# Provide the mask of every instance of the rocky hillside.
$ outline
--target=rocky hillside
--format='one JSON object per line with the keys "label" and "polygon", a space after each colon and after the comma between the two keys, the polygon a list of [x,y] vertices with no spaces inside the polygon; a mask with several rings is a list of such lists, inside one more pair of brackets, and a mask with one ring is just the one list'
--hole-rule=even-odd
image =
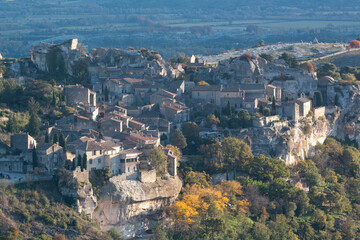
{"label": "rocky hillside", "polygon": [[12,240],[29,239],[60,239],[90,239],[113,239],[106,233],[102,232],[96,224],[83,214],[78,213],[66,203],[67,198],[65,198],[58,192],[56,183],[53,181],[44,182],[29,184],[22,184],[14,186],[4,187],[0,187],[0,239]]}

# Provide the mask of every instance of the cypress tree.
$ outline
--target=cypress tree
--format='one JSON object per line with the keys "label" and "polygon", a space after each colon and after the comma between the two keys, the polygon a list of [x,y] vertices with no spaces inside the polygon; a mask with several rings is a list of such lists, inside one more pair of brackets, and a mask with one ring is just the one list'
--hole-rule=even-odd
{"label": "cypress tree", "polygon": [[107,86],[105,86],[105,92],[104,90],[105,99],[106,103],[109,99],[109,91]]}
{"label": "cypress tree", "polygon": [[32,112],[30,117],[29,122],[27,126],[27,130],[32,137],[37,138],[39,136],[40,132],[41,122],[39,118],[35,112]]}
{"label": "cypress tree", "polygon": [[80,166],[81,168],[81,172],[83,169],[82,158],[80,154],[78,156],[77,162],[77,166]]}
{"label": "cypress tree", "polygon": [[275,115],[276,113],[276,107],[275,98],[273,95],[272,102],[272,114]]}
{"label": "cypress tree", "polygon": [[83,169],[87,170],[87,156],[85,152],[82,159]]}
{"label": "cypress tree", "polygon": [[32,153],[32,159],[33,163],[32,161],[33,167],[33,168],[38,167],[38,160],[37,156],[36,147],[34,147]]}
{"label": "cypress tree", "polygon": [[50,143],[51,141],[50,137],[48,133],[48,131],[46,131],[45,139],[45,143]]}
{"label": "cypress tree", "polygon": [[61,134],[59,140],[59,145],[60,145],[66,153],[67,150],[67,146],[65,138],[63,134]]}
{"label": "cypress tree", "polygon": [[75,170],[76,168],[76,158],[74,158],[72,162],[72,170]]}
{"label": "cypress tree", "polygon": [[53,89],[52,102],[52,104],[55,108],[56,106],[56,97],[55,92]]}
{"label": "cypress tree", "polygon": [[59,142],[59,138],[57,134],[54,134],[53,138],[53,142],[54,144]]}

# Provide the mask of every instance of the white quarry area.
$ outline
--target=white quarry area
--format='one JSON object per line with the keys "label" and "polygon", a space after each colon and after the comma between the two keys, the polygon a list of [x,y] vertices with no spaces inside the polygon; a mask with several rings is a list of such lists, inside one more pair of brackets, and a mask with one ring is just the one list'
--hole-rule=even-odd
{"label": "white quarry area", "polygon": [[197,55],[196,57],[202,62],[210,64],[216,64],[220,61],[232,58],[238,57],[245,53],[249,53],[255,56],[258,56],[263,53],[270,54],[275,56],[279,56],[284,52],[290,53],[294,55],[298,58],[303,58],[315,56],[323,56],[337,52],[346,51],[346,44],[338,43],[320,43],[304,42],[302,43],[282,43],[271,45],[262,46],[254,48],[249,48],[241,50],[229,51],[214,55],[204,56],[206,55]]}

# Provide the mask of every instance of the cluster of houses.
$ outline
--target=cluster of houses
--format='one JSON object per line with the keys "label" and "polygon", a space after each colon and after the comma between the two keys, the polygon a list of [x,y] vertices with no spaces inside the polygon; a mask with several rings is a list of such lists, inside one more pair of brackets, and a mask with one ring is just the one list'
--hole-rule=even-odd
{"label": "cluster of houses", "polygon": [[[254,124],[254,126],[263,127],[269,122],[284,119],[296,122],[307,116],[311,110],[317,118],[325,114],[325,107],[313,108],[310,98],[314,95],[314,91],[321,91],[325,104],[333,104],[327,94],[330,87],[335,81],[328,77],[319,79],[317,88],[312,92],[306,94],[301,94],[295,99],[284,98],[281,88],[276,86],[256,83],[220,85],[196,85],[193,81],[185,80],[178,80],[166,77],[167,73],[161,64],[147,63],[139,60],[139,56],[130,51],[108,51],[100,49],[92,53],[97,64],[89,64],[88,69],[92,85],[92,89],[79,85],[71,85],[59,86],[63,93],[67,106],[72,107],[76,110],[74,114],[58,120],[54,126],[49,127],[46,131],[49,136],[64,135],[67,143],[66,151],[56,143],[43,143],[44,133],[39,143],[26,133],[14,134],[11,138],[11,149],[0,145],[1,152],[4,157],[0,157],[0,171],[27,173],[32,170],[33,149],[35,148],[40,169],[52,174],[56,168],[66,167],[70,169],[79,156],[86,156],[88,170],[102,169],[106,168],[110,169],[113,175],[124,174],[136,174],[140,180],[142,176],[154,175],[148,163],[148,156],[151,149],[155,147],[162,147],[168,143],[172,131],[191,119],[190,114],[192,109],[209,104],[220,109],[230,105],[236,112],[246,108],[251,115],[257,112],[262,108],[267,107],[272,109],[271,116],[262,124]],[[48,46],[34,47],[32,59],[40,69],[46,70],[46,60],[42,57]],[[176,175],[176,161],[179,161],[170,150],[163,149],[168,158],[169,170],[170,175]],[[72,56],[79,47],[77,42],[71,41],[68,53]],[[173,75],[183,71],[182,66],[178,65],[172,68]],[[192,58],[189,67],[195,67],[199,64]],[[219,133],[213,135],[218,138]],[[14,154],[8,156],[9,151]]]}

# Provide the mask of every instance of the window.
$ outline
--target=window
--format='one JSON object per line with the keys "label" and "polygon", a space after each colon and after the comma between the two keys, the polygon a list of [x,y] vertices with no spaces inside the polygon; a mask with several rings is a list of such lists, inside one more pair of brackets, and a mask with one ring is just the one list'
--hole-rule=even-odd
{"label": "window", "polygon": [[96,155],[96,150],[93,151],[93,156]]}
{"label": "window", "polygon": [[101,159],[99,157],[98,162],[99,163],[101,163]]}
{"label": "window", "polygon": [[128,167],[128,172],[130,172],[130,167]]}
{"label": "window", "polygon": [[102,150],[100,150],[100,154],[102,154]]}
{"label": "window", "polygon": [[91,158],[89,161],[89,164],[92,164],[93,162],[93,160]]}

